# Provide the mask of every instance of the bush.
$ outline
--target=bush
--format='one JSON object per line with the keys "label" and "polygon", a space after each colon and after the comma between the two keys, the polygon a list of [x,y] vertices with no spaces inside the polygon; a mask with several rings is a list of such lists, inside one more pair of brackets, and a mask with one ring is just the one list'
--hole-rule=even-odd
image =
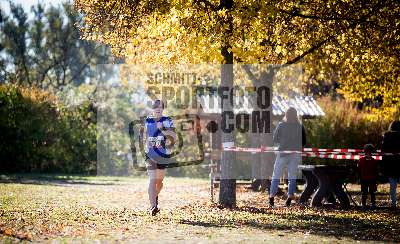
{"label": "bush", "polygon": [[[303,121],[307,132],[308,146],[318,148],[355,148],[362,149],[366,143],[373,143],[377,148],[381,148],[382,133],[387,130],[391,121],[382,119],[373,120],[369,113],[358,109],[352,104],[343,100],[337,100],[335,101],[328,97],[325,97],[318,100],[318,104],[322,107],[326,115],[322,117]],[[319,162],[324,160],[313,160]],[[330,163],[332,160],[328,160]]]}
{"label": "bush", "polygon": [[28,88],[12,85],[0,85],[0,155],[1,159],[0,172],[46,172],[69,173],[96,173],[96,113],[88,101],[78,107],[66,107],[49,93],[35,88]]}

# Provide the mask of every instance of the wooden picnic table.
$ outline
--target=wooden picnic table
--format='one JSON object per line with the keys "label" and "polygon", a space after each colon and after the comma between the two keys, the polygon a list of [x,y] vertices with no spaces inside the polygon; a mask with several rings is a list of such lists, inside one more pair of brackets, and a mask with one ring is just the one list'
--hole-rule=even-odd
{"label": "wooden picnic table", "polygon": [[307,203],[311,196],[311,207],[317,207],[322,206],[322,202],[325,198],[329,203],[335,203],[337,198],[343,208],[346,208],[350,206],[350,201],[343,188],[343,182],[348,176],[351,171],[350,167],[342,166],[314,165],[300,165],[299,167],[302,171],[303,174],[306,181],[306,185],[304,190],[301,194],[299,202],[302,203]]}

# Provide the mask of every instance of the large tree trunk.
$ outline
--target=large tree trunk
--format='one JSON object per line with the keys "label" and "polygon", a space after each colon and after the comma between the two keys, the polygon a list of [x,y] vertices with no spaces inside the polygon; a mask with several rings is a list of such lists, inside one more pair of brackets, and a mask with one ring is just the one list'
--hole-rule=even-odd
{"label": "large tree trunk", "polygon": [[[227,207],[231,208],[236,206],[236,180],[233,174],[233,168],[235,160],[235,153],[231,152],[223,151],[221,161],[221,174],[220,183],[219,204],[224,207]],[[232,18],[228,12],[228,24],[230,29],[226,31],[225,36],[224,44],[221,49],[221,53],[224,58],[224,61],[221,68],[221,87],[231,89],[233,86],[233,54],[230,50],[229,37],[232,33]],[[233,131],[229,133],[222,132],[221,140],[222,144],[227,143],[234,143],[234,136]],[[232,107],[228,99],[222,99],[222,112],[229,112],[233,111]],[[233,5],[233,0],[221,0],[219,6],[229,11]]]}
{"label": "large tree trunk", "polygon": [[[233,170],[235,159],[235,152],[223,151],[221,161],[221,174],[220,187],[219,202],[222,206],[231,208],[236,206],[236,181]],[[228,88],[233,88],[233,63],[232,65],[233,56],[231,52],[228,52],[228,48],[224,46],[222,53],[227,63],[222,65],[221,70],[221,87]],[[234,143],[234,135],[233,131],[231,132],[222,132],[221,136],[221,140],[222,144],[227,143]],[[233,110],[231,105],[229,99],[222,99],[222,112],[230,112]],[[222,123],[221,126],[225,126]]]}

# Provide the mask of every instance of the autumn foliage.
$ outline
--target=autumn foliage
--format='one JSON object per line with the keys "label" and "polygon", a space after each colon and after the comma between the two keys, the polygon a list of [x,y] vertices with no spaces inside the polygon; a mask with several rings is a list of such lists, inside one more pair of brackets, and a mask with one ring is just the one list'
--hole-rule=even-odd
{"label": "autumn foliage", "polygon": [[399,27],[400,5],[397,1],[339,1],[335,0],[325,1],[316,0],[310,1],[260,1],[244,0],[232,1],[232,8],[226,8],[225,3],[214,0],[172,1],[135,1],[75,0],[75,6],[85,16],[81,29],[83,33],[82,38],[105,43],[113,47],[114,54],[124,56],[129,63],[221,63],[223,59],[220,48],[228,46],[236,63],[263,63],[286,64],[301,63],[305,69],[305,83],[321,80],[332,84],[337,83],[339,87],[338,91],[349,101],[362,103],[367,110],[391,118],[398,116],[399,107],[400,71]]}

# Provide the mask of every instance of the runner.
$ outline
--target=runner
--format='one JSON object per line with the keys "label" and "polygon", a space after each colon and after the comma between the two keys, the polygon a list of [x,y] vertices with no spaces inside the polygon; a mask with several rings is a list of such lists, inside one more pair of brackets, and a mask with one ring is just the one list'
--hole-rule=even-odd
{"label": "runner", "polygon": [[163,185],[163,179],[164,179],[169,160],[169,154],[170,156],[169,148],[172,147],[176,139],[175,129],[171,118],[163,116],[164,104],[162,100],[155,100],[152,107],[153,109],[153,116],[146,118],[145,122],[146,138],[144,138],[146,142],[146,166],[149,177],[149,181],[148,192],[150,204],[150,211],[153,216],[159,212],[158,205],[158,197]]}

